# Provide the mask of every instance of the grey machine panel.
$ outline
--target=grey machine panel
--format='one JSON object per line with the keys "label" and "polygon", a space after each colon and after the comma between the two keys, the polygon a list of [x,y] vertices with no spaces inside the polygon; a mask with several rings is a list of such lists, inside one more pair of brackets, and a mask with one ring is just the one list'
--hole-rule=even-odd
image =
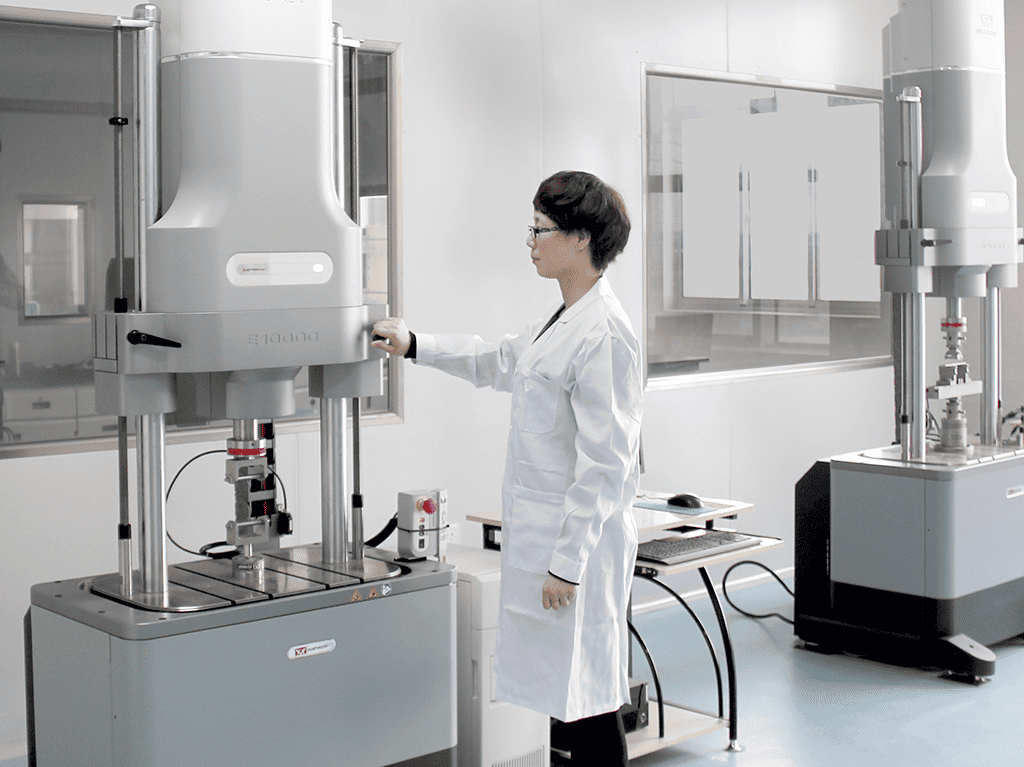
{"label": "grey machine panel", "polygon": [[929,455],[929,463],[911,466],[901,463],[893,448],[836,457],[831,463],[831,574],[837,582],[943,600],[953,599],[1024,577],[1024,562],[1020,558],[1019,543],[1024,537],[1024,454],[1017,450],[978,450],[974,457]]}
{"label": "grey machine panel", "polygon": [[[185,764],[245,764],[252,767],[327,764],[380,767],[455,748],[455,580],[453,567],[423,562],[423,570],[381,582],[296,594],[222,609],[190,613],[148,613],[93,595],[77,581],[35,587],[31,615],[37,765],[41,767],[74,764],[120,767],[175,767]],[[119,635],[149,633],[153,639],[127,639],[68,616],[94,613],[93,621],[157,623],[148,633],[120,627]],[[266,610],[276,604],[281,612],[275,616]]]}

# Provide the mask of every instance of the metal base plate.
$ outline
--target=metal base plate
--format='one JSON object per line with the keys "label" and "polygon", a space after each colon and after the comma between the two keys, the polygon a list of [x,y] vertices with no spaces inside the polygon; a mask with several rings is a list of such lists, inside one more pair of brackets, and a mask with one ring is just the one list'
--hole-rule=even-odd
{"label": "metal base plate", "polygon": [[360,560],[352,560],[342,563],[323,563],[321,544],[310,545],[264,552],[268,558],[282,559],[322,571],[345,575],[355,578],[364,583],[395,577],[402,574],[402,568],[395,564],[365,557]]}
{"label": "metal base plate", "polygon": [[1012,458],[1024,455],[1024,449],[1000,445],[969,445],[970,449],[962,452],[938,450],[935,443],[929,443],[927,452],[924,458],[905,462],[902,459],[900,446],[889,446],[865,451],[847,456],[838,456],[840,460],[850,459],[855,462],[878,463],[908,465],[917,465],[941,470],[978,465]]}
{"label": "metal base plate", "polygon": [[130,597],[123,594],[119,574],[102,575],[92,580],[90,587],[92,592],[128,605],[146,610],[181,613],[208,610],[377,581],[399,576],[404,572],[398,564],[367,558],[336,564],[323,564],[320,543],[306,546],[262,552],[263,569],[254,571],[237,571],[229,559],[194,561],[168,567],[168,591],[165,596],[141,593],[141,581],[138,571],[133,574],[133,592]]}
{"label": "metal base plate", "polygon": [[131,596],[125,596],[122,592],[122,583],[120,575],[116,573],[96,577],[91,581],[90,588],[93,593],[142,609],[169,612],[193,612],[230,606],[232,602],[223,598],[189,588],[173,582],[169,583],[167,595],[146,594],[141,592],[142,585],[139,573],[135,572],[133,576],[133,592]]}

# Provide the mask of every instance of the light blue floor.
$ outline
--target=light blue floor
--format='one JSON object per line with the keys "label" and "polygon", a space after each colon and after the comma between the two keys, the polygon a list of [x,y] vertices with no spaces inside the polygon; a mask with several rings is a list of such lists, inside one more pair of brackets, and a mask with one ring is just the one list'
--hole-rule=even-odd
{"label": "light blue floor", "polygon": [[[636,767],[887,767],[1006,767],[1024,763],[1024,642],[1015,639],[992,648],[997,656],[996,673],[988,684],[978,687],[942,680],[936,672],[895,667],[847,656],[826,656],[794,648],[793,628],[776,619],[760,621],[741,616],[726,606],[737,656],[739,688],[739,740],[745,751],[726,754],[727,733],[720,730],[634,761]],[[636,617],[634,623],[644,636],[658,666],[667,699],[708,711],[717,709],[713,670],[702,639],[681,607],[674,606]],[[779,612],[792,617],[792,599],[774,582],[730,594],[739,606],[751,612]],[[706,599],[692,604],[713,635],[716,622]],[[635,677],[647,679],[643,656],[637,652]],[[25,758],[0,761],[0,767],[26,767]]]}
{"label": "light blue floor", "polygon": [[[996,672],[990,682],[979,687],[943,680],[937,672],[891,666],[846,655],[823,655],[794,647],[793,627],[777,619],[756,620],[743,617],[725,605],[737,656],[739,739],[743,753],[724,753],[728,741],[725,731],[711,733],[632,762],[639,767],[708,767],[726,765],[758,767],[960,767],[1003,767],[1024,762],[1024,642],[1017,639],[992,647],[997,657]],[[666,699],[712,711],[717,709],[713,669],[700,652],[703,642],[683,608],[669,608],[637,617],[634,622],[648,644],[662,678]],[[792,598],[774,583],[729,594],[739,607],[753,613],[779,612],[792,618]],[[707,599],[691,604],[710,631],[717,625]],[[635,676],[646,680],[642,656],[636,661]],[[688,649],[683,655],[673,648],[683,641]]]}

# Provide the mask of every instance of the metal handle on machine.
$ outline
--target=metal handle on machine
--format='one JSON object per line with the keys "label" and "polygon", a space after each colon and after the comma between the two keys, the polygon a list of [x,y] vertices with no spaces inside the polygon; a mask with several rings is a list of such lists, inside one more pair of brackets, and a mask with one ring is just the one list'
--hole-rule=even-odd
{"label": "metal handle on machine", "polygon": [[182,344],[172,340],[149,334],[143,333],[137,330],[132,330],[127,334],[126,339],[133,345],[148,345],[172,348],[182,348]]}
{"label": "metal handle on machine", "polygon": [[820,297],[820,238],[818,228],[817,199],[818,179],[818,169],[812,165],[808,170],[809,219],[808,226],[808,301],[812,303],[817,302]]}
{"label": "metal handle on machine", "polygon": [[739,191],[739,281],[738,292],[740,305],[745,306],[750,304],[752,298],[751,281],[752,270],[751,255],[750,222],[750,173],[740,165],[738,177]]}

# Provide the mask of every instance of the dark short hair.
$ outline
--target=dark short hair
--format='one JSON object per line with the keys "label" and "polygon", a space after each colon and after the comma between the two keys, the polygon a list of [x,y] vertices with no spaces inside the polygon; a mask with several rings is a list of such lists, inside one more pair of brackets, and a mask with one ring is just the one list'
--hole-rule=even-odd
{"label": "dark short hair", "polygon": [[546,216],[565,233],[589,233],[591,257],[594,268],[601,273],[624,248],[628,240],[631,226],[623,199],[617,191],[592,174],[580,171],[561,171],[541,182],[533,201],[534,208]]}

